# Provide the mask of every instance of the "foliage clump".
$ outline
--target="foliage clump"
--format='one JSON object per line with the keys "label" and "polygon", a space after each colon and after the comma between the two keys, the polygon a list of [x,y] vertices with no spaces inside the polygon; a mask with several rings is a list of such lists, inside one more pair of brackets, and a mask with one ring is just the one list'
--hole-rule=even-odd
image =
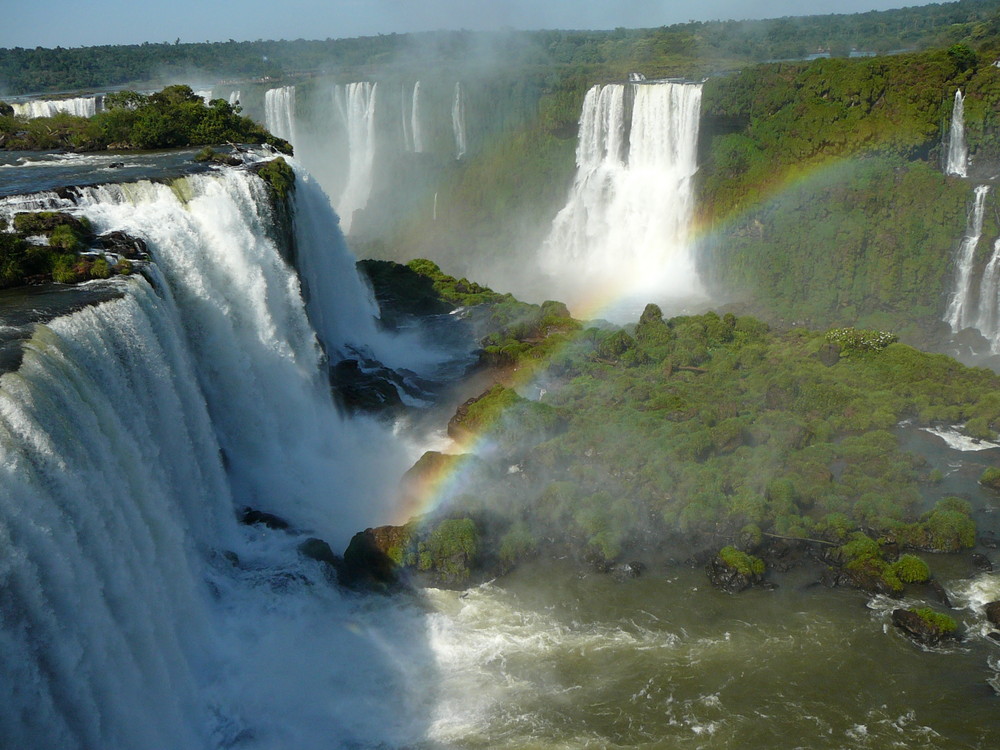
{"label": "foliage clump", "polygon": [[898,341],[898,336],[890,332],[852,328],[852,327],[832,329],[825,334],[828,342],[840,345],[845,351],[860,351],[877,352]]}
{"label": "foliage clump", "polygon": [[942,634],[951,634],[957,631],[958,625],[955,619],[946,614],[938,612],[930,607],[924,607],[922,608],[912,608],[908,610],[918,616],[929,628]]}
{"label": "foliage clump", "polygon": [[902,583],[922,583],[930,580],[930,569],[926,562],[914,555],[910,554],[905,554],[900,556],[896,562],[892,564],[892,571]]}
{"label": "foliage clump", "polygon": [[[0,231],[0,288],[4,288],[48,281],[72,284],[94,279],[106,279],[117,273],[124,274],[132,272],[131,263],[121,258],[113,267],[103,255],[83,254],[96,239],[87,218],[78,218],[62,212],[43,211],[19,213],[13,217],[11,231]],[[38,238],[43,238],[47,244],[38,244]]]}
{"label": "foliage clump", "polygon": [[763,575],[765,568],[764,562],[761,558],[753,556],[739,550],[732,546],[726,546],[721,549],[718,554],[719,557],[725,565],[735,570],[742,575],[750,577]]}
{"label": "foliage clump", "polygon": [[174,84],[148,96],[131,90],[105,94],[103,110],[89,119],[60,112],[52,117],[29,119],[0,116],[0,147],[12,150],[46,150],[59,149],[82,152],[115,149],[136,149],[145,150],[221,144],[230,142],[268,144],[282,153],[291,154],[293,149],[288,142],[272,135],[267,130],[240,114],[240,108],[223,99],[215,99],[206,104],[189,86]]}
{"label": "foliage clump", "polygon": [[445,520],[439,523],[423,541],[419,543],[418,554],[418,570],[432,572],[447,583],[460,583],[468,580],[480,545],[480,536],[475,522],[467,518]]}

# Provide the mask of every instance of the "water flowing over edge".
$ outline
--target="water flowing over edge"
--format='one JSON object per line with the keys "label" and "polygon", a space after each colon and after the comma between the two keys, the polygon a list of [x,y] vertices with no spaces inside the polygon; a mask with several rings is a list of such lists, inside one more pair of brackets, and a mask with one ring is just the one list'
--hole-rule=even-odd
{"label": "water flowing over edge", "polygon": [[[0,538],[6,552],[0,566],[0,670],[4,675],[0,733],[16,746],[76,748],[329,746],[330,741],[413,739],[415,720],[396,698],[392,716],[370,705],[370,692],[341,696],[336,705],[307,698],[370,667],[383,692],[397,683],[375,633],[395,618],[404,631],[420,622],[398,607],[383,615],[387,623],[370,622],[328,584],[320,567],[296,556],[298,537],[237,526],[235,512],[245,504],[278,513],[297,527],[342,546],[351,532],[377,521],[399,473],[410,463],[380,426],[339,416],[320,368],[323,356],[294,272],[286,265],[268,231],[273,222],[263,182],[248,173],[234,170],[162,184],[107,185],[82,190],[72,209],[88,217],[99,232],[119,229],[144,237],[156,261],[148,276],[121,280],[124,296],[38,327],[19,370],[0,379]],[[359,283],[349,299],[322,303],[324,254],[344,252],[346,266],[354,267],[344,248],[312,242],[336,232],[335,218],[302,177],[296,208],[300,256],[322,275],[313,282],[312,315],[319,311],[325,349],[346,346],[357,322],[332,320],[336,308],[371,313],[369,294]],[[330,627],[360,617],[364,631]]]}
{"label": "water flowing over edge", "polygon": [[658,83],[597,85],[588,91],[582,110],[577,155],[577,173],[566,205],[558,214],[540,254],[540,265],[553,281],[555,297],[568,300],[573,308],[586,310],[595,298],[606,301],[632,298],[636,303],[703,300],[705,293],[696,266],[690,233],[702,88],[699,84]]}

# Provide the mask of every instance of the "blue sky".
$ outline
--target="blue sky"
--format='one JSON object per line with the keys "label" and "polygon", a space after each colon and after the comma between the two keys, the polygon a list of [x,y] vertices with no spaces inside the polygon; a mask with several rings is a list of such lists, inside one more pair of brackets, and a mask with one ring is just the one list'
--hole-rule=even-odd
{"label": "blue sky", "polygon": [[149,4],[143,0],[0,0],[0,47],[68,47],[182,40],[186,42],[268,39],[319,39],[438,29],[551,28],[605,29],[617,27],[651,27],[695,20],[762,18],[824,13],[850,13],[926,4],[929,0],[813,0],[623,0],[362,0],[176,0]]}

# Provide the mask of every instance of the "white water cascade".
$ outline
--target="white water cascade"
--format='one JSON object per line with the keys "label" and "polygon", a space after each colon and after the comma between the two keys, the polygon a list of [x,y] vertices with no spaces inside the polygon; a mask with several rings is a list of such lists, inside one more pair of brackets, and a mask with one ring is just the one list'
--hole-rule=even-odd
{"label": "white water cascade", "polygon": [[946,174],[955,175],[962,177],[967,177],[968,154],[964,129],[964,97],[961,90],[956,90],[949,133],[949,140],[946,164]]}
{"label": "white water cascade", "polygon": [[240,104],[241,94],[241,90],[234,90],[229,93],[228,99],[228,103],[234,106]]}
{"label": "white water cascade", "polygon": [[994,353],[1000,353],[1000,239],[996,239],[991,256],[983,272],[980,282],[978,312],[975,326],[991,343],[991,347]]}
{"label": "white water cascade", "polygon": [[540,264],[551,280],[554,298],[567,300],[573,309],[590,304],[595,297],[609,301],[626,299],[640,305],[650,302],[688,302],[705,297],[690,243],[690,226],[693,206],[692,183],[697,167],[696,158],[701,95],[701,85],[672,83],[594,86],[586,95],[580,122],[576,177],[566,206],[559,212],[540,254]]}
{"label": "white water cascade", "polygon": [[414,85],[412,94],[411,113],[412,150],[416,153],[423,153],[425,149],[424,142],[420,98],[421,84],[418,80]]}
{"label": "white water cascade", "polygon": [[[373,185],[373,171],[376,149],[375,116],[378,84],[369,82],[354,82],[344,87],[338,86],[334,94],[348,137],[349,165],[347,183],[336,204],[337,211],[340,215],[344,234],[349,233],[355,211],[363,208],[367,205]],[[414,131],[414,146],[416,150],[418,139]]]}
{"label": "white water cascade", "polygon": [[973,209],[968,219],[967,229],[958,251],[956,262],[956,276],[954,290],[944,318],[954,333],[975,324],[977,311],[970,303],[974,284],[972,276],[975,254],[982,232],[986,196],[990,190],[988,185],[980,185],[975,188]]}
{"label": "white water cascade", "polygon": [[265,124],[268,130],[277,137],[284,139],[295,145],[295,86],[285,86],[265,91]]}
{"label": "white water cascade", "polygon": [[49,117],[61,112],[83,117],[90,117],[97,113],[97,97],[90,96],[56,100],[34,100],[21,103],[13,103],[14,114],[28,118]]}
{"label": "white water cascade", "polygon": [[[138,748],[329,748],[371,743],[395,746],[419,741],[428,706],[401,697],[412,671],[433,674],[433,660],[421,649],[420,620],[396,605],[345,600],[325,579],[319,564],[298,557],[294,548],[304,537],[236,524],[235,511],[246,504],[273,512],[341,548],[353,531],[386,519],[394,472],[408,464],[382,427],[339,417],[321,371],[319,349],[296,278],[269,237],[270,211],[262,182],[245,172],[230,171],[163,184],[114,185],[85,189],[76,204],[99,231],[120,230],[144,237],[157,264],[149,268],[153,285],[138,276],[118,281],[122,297],[40,325],[18,371],[0,377],[0,732],[3,747],[122,750]],[[320,256],[346,254],[334,223],[315,210],[313,189],[302,183],[304,204],[295,199],[300,249],[313,265],[343,266],[339,289],[325,289],[323,277],[312,281],[310,307],[324,309],[321,337],[350,337],[357,320],[328,320],[368,297],[347,259]],[[347,299],[315,299],[345,293]]]}
{"label": "white water cascade", "polygon": [[467,150],[465,107],[464,96],[460,81],[455,83],[452,111],[452,122],[456,148],[456,159],[460,159],[466,154]]}
{"label": "white water cascade", "polygon": [[400,121],[402,141],[402,147],[405,152],[413,152],[413,147],[412,129],[410,118],[410,104],[407,100],[405,85],[400,84]]}

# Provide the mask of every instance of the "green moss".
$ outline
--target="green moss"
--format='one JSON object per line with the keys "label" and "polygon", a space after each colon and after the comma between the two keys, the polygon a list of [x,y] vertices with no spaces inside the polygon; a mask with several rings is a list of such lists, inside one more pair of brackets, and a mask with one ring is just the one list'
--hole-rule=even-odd
{"label": "green moss", "polygon": [[917,615],[931,628],[943,634],[953,633],[957,631],[958,625],[956,621],[951,617],[928,607],[922,608],[911,608],[909,611]]}
{"label": "green moss", "polygon": [[257,174],[270,186],[280,201],[286,201],[295,184],[295,176],[294,171],[282,157],[278,157],[269,161],[262,167],[256,170]]}
{"label": "green moss", "polygon": [[442,577],[446,582],[455,583],[468,580],[479,549],[479,532],[474,522],[470,518],[446,520],[437,525],[424,541],[419,544],[418,568],[423,571],[431,571]]}
{"label": "green moss", "polygon": [[980,484],[991,489],[1000,490],[1000,468],[993,467],[989,467],[981,474],[979,481]]}
{"label": "green moss", "polygon": [[721,549],[718,554],[719,559],[727,566],[746,576],[762,576],[765,570],[765,565],[762,559],[748,554],[739,550],[732,546],[726,546]]}
{"label": "green moss", "polygon": [[911,554],[903,554],[896,562],[892,564],[892,571],[901,582],[906,583],[921,583],[930,580],[930,570],[927,564],[920,558]]}

